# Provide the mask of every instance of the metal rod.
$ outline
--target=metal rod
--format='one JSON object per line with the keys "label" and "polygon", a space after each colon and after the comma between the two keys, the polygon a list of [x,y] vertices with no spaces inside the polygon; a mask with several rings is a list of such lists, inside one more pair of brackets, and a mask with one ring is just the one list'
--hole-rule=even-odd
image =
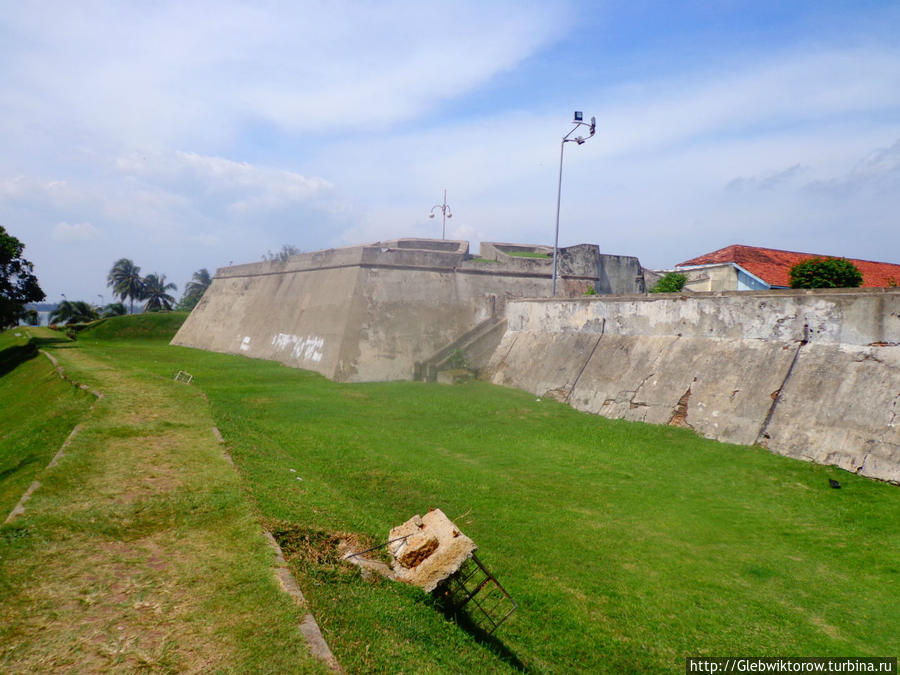
{"label": "metal rod", "polygon": [[563,156],[565,144],[567,137],[564,137],[561,143],[560,152],[560,160],[556,217],[554,247],[552,281],[551,297],[556,297],[556,290],[558,271],[558,250],[559,228],[561,197],[562,174],[563,168]]}
{"label": "metal rod", "polygon": [[446,212],[447,208],[446,197],[446,188],[444,188],[443,191],[442,217],[442,240],[446,239],[445,233],[446,227]]}
{"label": "metal rod", "polygon": [[412,535],[410,534],[393,539],[377,545],[366,550],[349,555],[345,556],[344,559],[349,559],[355,557],[377,550],[397,541],[408,539]]}

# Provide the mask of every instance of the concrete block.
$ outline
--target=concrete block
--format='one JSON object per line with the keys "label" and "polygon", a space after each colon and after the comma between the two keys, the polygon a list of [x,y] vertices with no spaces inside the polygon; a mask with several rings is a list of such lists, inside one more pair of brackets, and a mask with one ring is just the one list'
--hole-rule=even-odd
{"label": "concrete block", "polygon": [[[399,580],[418,586],[429,592],[433,591],[439,584],[457,571],[460,567],[478,549],[473,541],[460,532],[440,509],[433,509],[421,517],[417,515],[389,532],[389,537],[392,542],[389,547],[394,559],[393,567],[395,577]],[[401,541],[392,541],[401,537]]]}

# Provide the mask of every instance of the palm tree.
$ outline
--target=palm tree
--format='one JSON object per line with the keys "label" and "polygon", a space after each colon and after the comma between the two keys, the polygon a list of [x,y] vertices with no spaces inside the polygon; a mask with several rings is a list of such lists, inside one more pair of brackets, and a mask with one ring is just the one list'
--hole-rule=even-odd
{"label": "palm tree", "polygon": [[197,304],[206,290],[211,284],[212,279],[207,269],[203,268],[194,273],[191,281],[186,284],[183,295],[179,303],[179,309],[190,310]]}
{"label": "palm tree", "polygon": [[73,301],[63,300],[49,316],[49,323],[53,324],[60,323],[74,324],[75,323],[86,323],[97,319],[98,315],[96,309],[91,305],[84,301]]}
{"label": "palm tree", "polygon": [[123,315],[127,314],[127,308],[120,302],[106,304],[102,310],[101,318],[106,318]]}
{"label": "palm tree", "polygon": [[177,290],[176,284],[172,283],[166,283],[166,274],[149,274],[143,280],[143,297],[146,301],[143,311],[152,312],[164,310],[171,310],[175,301],[174,297],[166,292],[170,290]]}
{"label": "palm tree", "polygon": [[126,258],[122,258],[115,262],[108,275],[107,286],[112,287],[114,294],[119,296],[122,301],[130,297],[130,313],[134,312],[134,299],[144,299],[144,280],[140,275],[140,267],[134,265],[132,261]]}

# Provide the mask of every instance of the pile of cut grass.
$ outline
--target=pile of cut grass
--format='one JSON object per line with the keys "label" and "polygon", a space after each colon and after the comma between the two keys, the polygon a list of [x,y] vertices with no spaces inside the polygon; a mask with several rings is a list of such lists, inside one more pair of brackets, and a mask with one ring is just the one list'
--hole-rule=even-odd
{"label": "pile of cut grass", "polygon": [[[607,420],[524,394],[477,382],[454,387],[418,383],[334,384],[317,375],[266,362],[147,343],[92,344],[89,349],[165,377],[184,367],[194,374],[265,522],[288,531],[304,532],[307,541],[333,542],[335,533],[349,532],[370,544],[385,540],[389,528],[433,506],[443,509],[480,547],[480,556],[519,603],[519,612],[491,640],[445,620],[429,597],[414,588],[347,574],[328,556],[310,554],[308,545],[291,553],[291,563],[337,658],[351,671],[434,672],[490,672],[521,668],[552,672],[669,672],[683,668],[686,655],[888,655],[897,653],[900,612],[900,490],[831,468],[794,461],[764,451],[701,439],[686,430]],[[830,489],[828,478],[840,480],[842,490]]]}

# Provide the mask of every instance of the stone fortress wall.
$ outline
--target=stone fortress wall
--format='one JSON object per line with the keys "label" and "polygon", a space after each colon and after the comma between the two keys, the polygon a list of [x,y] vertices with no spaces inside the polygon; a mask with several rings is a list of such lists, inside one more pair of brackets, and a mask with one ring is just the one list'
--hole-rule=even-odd
{"label": "stone fortress wall", "polygon": [[[338,382],[433,378],[459,352],[490,381],[562,400],[581,410],[616,418],[686,426],[707,437],[742,444],[758,444],[780,454],[838,466],[871,477],[900,483],[900,289],[694,293],[682,295],[645,295],[642,270],[636,257],[601,255],[597,246],[583,245],[560,249],[559,298],[551,298],[552,247],[482,242],[479,256],[470,255],[467,242],[402,239],[374,244],[301,254],[284,261],[224,267],[171,343],[273,360],[318,372]],[[601,295],[584,296],[590,286]],[[522,252],[543,257],[516,257]]]}
{"label": "stone fortress wall", "polygon": [[[480,257],[470,255],[466,241],[402,239],[368,245],[299,254],[283,262],[262,262],[218,269],[212,284],[173,340],[174,344],[274,360],[320,373],[336,381],[371,381],[413,379],[419,365],[474,331],[486,332],[486,345],[494,335],[497,342],[503,332],[499,329],[506,303],[514,298],[550,296],[553,248],[495,243],[482,244]],[[641,265],[634,257],[601,255],[596,246],[582,245],[559,250],[560,292],[581,295],[590,285],[602,292],[624,293],[644,291]],[[515,257],[516,252],[527,252],[544,257]],[[482,348],[485,363],[492,349]]]}
{"label": "stone fortress wall", "polygon": [[564,401],[579,409],[613,418],[689,427],[705,437],[746,445],[758,444],[780,454],[839,467],[882,480],[900,482],[900,289],[848,289],[840,290],[733,292],[572,299],[568,300],[536,299],[511,302],[507,308],[507,329],[486,370],[491,381]]}

